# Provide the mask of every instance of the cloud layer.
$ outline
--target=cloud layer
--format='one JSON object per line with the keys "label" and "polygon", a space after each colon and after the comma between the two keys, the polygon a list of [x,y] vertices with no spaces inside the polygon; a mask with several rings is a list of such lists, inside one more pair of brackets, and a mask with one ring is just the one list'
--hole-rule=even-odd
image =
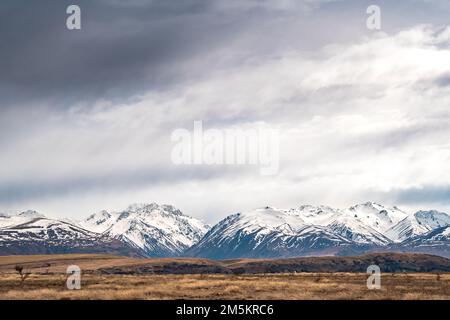
{"label": "cloud layer", "polygon": [[[241,1],[175,1],[136,1],[125,4],[116,2],[92,4],[81,1],[84,28],[78,33],[71,33],[58,25],[64,20],[64,2],[43,1],[35,14],[17,4],[7,2],[1,11],[0,21],[27,17],[21,29],[0,28],[3,46],[0,81],[2,96],[0,180],[0,208],[33,208],[55,215],[81,218],[96,210],[121,208],[132,202],[159,201],[173,204],[192,215],[212,221],[232,212],[265,205],[287,207],[310,203],[345,206],[361,201],[374,200],[414,208],[449,208],[450,173],[447,169],[450,158],[449,128],[450,106],[450,28],[441,23],[441,13],[450,7],[439,1],[417,1],[412,5],[430,15],[425,22],[419,13],[404,21],[401,5],[381,5],[384,21],[383,31],[374,33],[365,29],[365,4],[348,1],[250,1],[243,5]],[[263,123],[280,132],[280,171],[277,176],[261,177],[259,169],[251,166],[175,166],[171,161],[171,133],[178,128],[192,129],[195,120],[201,120],[206,128],[248,128]]]}

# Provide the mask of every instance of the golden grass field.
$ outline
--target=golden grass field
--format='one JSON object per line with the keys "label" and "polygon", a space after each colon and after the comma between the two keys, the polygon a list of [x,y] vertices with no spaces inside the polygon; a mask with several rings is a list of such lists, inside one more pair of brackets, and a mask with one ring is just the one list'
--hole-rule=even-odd
{"label": "golden grass field", "polygon": [[450,275],[422,274],[383,274],[382,279],[382,288],[378,290],[368,290],[366,286],[367,274],[343,273],[328,274],[312,273],[302,274],[240,275],[107,275],[87,274],[82,276],[82,290],[67,290],[65,284],[66,276],[62,274],[54,275],[32,275],[21,285],[18,275],[12,274],[6,274],[0,275],[0,299],[159,299],[289,299],[406,299],[450,299]]}
{"label": "golden grass field", "polygon": [[[129,264],[131,259],[102,255],[94,258],[90,255],[56,255],[50,257],[53,261],[49,262],[49,256],[0,257],[0,299],[173,299],[285,299],[289,300],[306,299],[441,299],[450,300],[450,273],[382,273],[381,290],[368,290],[366,284],[368,275],[363,273],[306,273],[239,275],[158,275],[154,274],[132,275],[104,274],[96,272],[97,267]],[[65,266],[73,263],[78,264],[85,271],[81,278],[81,290],[66,290]],[[30,274],[22,284],[14,266],[19,263],[23,264]]]}

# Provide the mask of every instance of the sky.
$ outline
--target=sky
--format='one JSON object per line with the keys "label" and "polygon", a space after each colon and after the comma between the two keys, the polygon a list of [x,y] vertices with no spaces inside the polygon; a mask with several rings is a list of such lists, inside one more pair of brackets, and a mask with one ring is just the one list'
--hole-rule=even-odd
{"label": "sky", "polygon": [[[268,205],[285,209],[310,204],[345,208],[358,203],[373,201],[407,210],[432,209],[450,211],[450,5],[447,0],[371,1],[351,0],[210,0],[54,1],[6,0],[0,3],[0,211],[34,209],[49,216],[82,219],[99,210],[122,210],[132,203],[154,202],[174,205],[187,214],[213,223],[230,214]],[[258,167],[249,165],[175,165],[171,159],[173,147],[172,134],[177,129],[192,129],[195,121],[201,121],[206,129],[254,128],[261,124],[279,132],[279,169],[276,175],[262,175]],[[68,30],[66,9],[71,3],[81,7],[81,30]],[[381,30],[369,30],[366,25],[368,5],[377,4],[381,10]]]}

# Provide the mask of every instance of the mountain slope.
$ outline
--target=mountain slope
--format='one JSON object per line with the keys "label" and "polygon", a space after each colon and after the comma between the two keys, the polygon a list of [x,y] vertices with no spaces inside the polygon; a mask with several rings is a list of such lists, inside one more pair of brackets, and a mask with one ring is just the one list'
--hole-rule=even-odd
{"label": "mountain slope", "polygon": [[129,206],[126,210],[118,212],[112,212],[102,211],[89,217],[78,224],[84,228],[119,240],[145,253],[146,256],[153,257],[162,257],[177,256],[195,243],[198,242],[207,230],[207,226],[200,221],[196,219],[183,215],[181,211],[169,205],[160,205],[154,203],[150,204],[137,204]]}
{"label": "mountain slope", "polygon": [[12,212],[0,213],[0,254],[63,253],[111,253],[125,255],[148,257],[172,257],[187,256],[219,259],[240,258],[270,258],[331,255],[338,256],[356,255],[378,251],[411,252],[429,253],[449,257],[450,240],[449,235],[450,215],[436,211],[420,211],[410,215],[395,207],[391,208],[372,202],[367,202],[343,210],[322,206],[306,205],[287,210],[266,207],[229,216],[210,228],[199,220],[183,215],[181,211],[169,205],[147,204],[130,205],[126,210],[115,212],[101,211],[80,222],[76,222],[66,219],[49,219],[36,211]]}
{"label": "mountain slope", "polygon": [[6,227],[0,228],[0,255],[35,254],[78,253],[94,253],[98,252],[122,255],[135,256],[142,256],[138,251],[115,239],[85,230],[75,225],[56,220],[44,218],[42,215],[35,214],[26,216],[22,215],[12,216],[10,224]]}
{"label": "mountain slope", "polygon": [[[267,207],[248,212],[240,213],[227,217],[211,228],[201,240],[186,251],[183,255],[190,256],[219,259],[234,258],[266,258],[304,256],[341,255],[349,255],[388,249],[416,251],[417,242],[404,243],[394,246],[393,244],[417,235],[422,235],[430,231],[445,225],[450,217],[446,214],[433,211],[421,211],[412,216],[395,207],[389,208],[372,202],[368,202],[342,210],[321,206],[303,206],[288,210],[283,210]],[[445,238],[439,245],[449,244]]]}
{"label": "mountain slope", "polygon": [[444,213],[436,211],[417,211],[414,215],[410,215],[405,218],[398,223],[387,230],[385,234],[395,242],[401,242],[415,236],[421,235],[438,228],[450,225],[450,216]]}
{"label": "mountain slope", "polygon": [[367,226],[373,229],[382,234],[384,234],[391,226],[396,224],[408,216],[409,215],[396,207],[391,208],[372,202],[368,202],[363,204],[359,204],[349,208],[347,211],[356,218],[361,221]]}
{"label": "mountain slope", "polygon": [[35,211],[31,210],[21,212],[19,211],[16,212],[0,213],[0,228],[2,228],[16,225],[28,222],[30,219],[37,218],[45,218],[45,216]]}
{"label": "mountain slope", "polygon": [[405,240],[399,244],[390,246],[390,250],[405,252],[409,252],[426,253],[433,254],[445,257],[450,258],[450,225],[448,225],[443,227],[439,227],[428,232],[424,234],[417,235]]}
{"label": "mountain slope", "polygon": [[329,207],[321,206],[316,207],[312,206],[302,206],[297,209],[292,209],[288,212],[294,212],[300,218],[304,220],[310,225],[315,225],[325,227],[351,241],[361,244],[365,244],[384,245],[392,241],[384,235],[385,229],[393,223],[405,215],[405,213],[396,208],[387,208],[381,205],[371,202],[366,203],[354,206],[346,210],[334,209]]}
{"label": "mountain slope", "polygon": [[[267,207],[252,211],[233,215],[226,218],[210,229],[200,241],[185,252],[186,256],[205,257],[218,259],[246,257],[250,258],[273,257],[286,257],[310,255],[323,255],[338,254],[343,250],[358,252],[363,245],[354,243],[345,237],[324,226],[316,225],[311,225],[305,221],[318,218],[299,215],[302,210],[280,210]],[[315,211],[318,215],[324,211]],[[329,212],[324,215],[334,214]],[[311,213],[310,208],[307,209]]]}

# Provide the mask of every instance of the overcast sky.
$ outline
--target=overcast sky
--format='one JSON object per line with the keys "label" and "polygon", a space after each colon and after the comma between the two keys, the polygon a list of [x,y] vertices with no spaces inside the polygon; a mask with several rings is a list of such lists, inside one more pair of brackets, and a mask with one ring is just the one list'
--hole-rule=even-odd
{"label": "overcast sky", "polygon": [[[450,210],[450,2],[446,0],[373,1],[349,0],[146,0],[48,1],[2,0],[0,7],[0,210],[34,209],[51,216],[81,219],[101,209],[120,210],[135,202],[153,202],[173,204],[189,215],[213,222],[229,214],[267,205],[286,208],[307,204],[322,204],[344,208],[360,202],[375,201],[409,210],[428,209]],[[262,122],[280,132],[280,170],[276,176],[262,176],[254,166],[175,166],[171,160],[171,133],[178,128],[192,129],[194,120],[201,120],[206,128],[250,128]],[[66,7],[77,3],[81,8],[82,30],[69,31],[66,27]],[[368,30],[366,9],[372,3],[381,7],[381,31]]]}

